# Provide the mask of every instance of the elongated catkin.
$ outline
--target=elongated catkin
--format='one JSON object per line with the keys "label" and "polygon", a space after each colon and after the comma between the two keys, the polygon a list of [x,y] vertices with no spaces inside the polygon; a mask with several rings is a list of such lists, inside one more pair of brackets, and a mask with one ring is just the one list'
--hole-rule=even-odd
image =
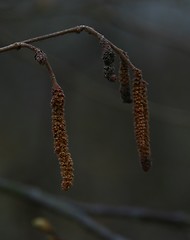
{"label": "elongated catkin", "polygon": [[134,128],[137,145],[138,150],[142,167],[144,171],[148,171],[150,169],[151,165],[150,155],[151,155],[150,147],[149,126],[149,117],[148,106],[147,93],[146,82],[142,79],[142,75],[140,71],[135,72],[135,78],[133,84],[133,93],[134,111],[133,109],[134,117]]}
{"label": "elongated catkin", "polygon": [[73,173],[73,163],[70,152],[69,153],[68,142],[68,136],[66,130],[66,126],[64,114],[64,103],[65,99],[64,94],[60,86],[57,83],[53,85],[52,92],[51,106],[52,110],[52,128],[54,143],[54,150],[58,158],[60,166],[60,170],[62,178],[62,183],[61,185],[63,190],[67,190],[72,186],[74,174]]}
{"label": "elongated catkin", "polygon": [[120,92],[121,98],[122,99],[124,103],[131,103],[132,101],[131,97],[130,80],[131,80],[130,78],[129,71],[129,67],[127,63],[121,60],[120,62],[119,73]]}

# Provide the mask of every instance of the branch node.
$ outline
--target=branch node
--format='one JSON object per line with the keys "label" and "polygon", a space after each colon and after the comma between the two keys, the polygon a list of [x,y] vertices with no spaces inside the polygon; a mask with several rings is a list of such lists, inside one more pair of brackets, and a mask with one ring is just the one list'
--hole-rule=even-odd
{"label": "branch node", "polygon": [[20,50],[21,48],[21,42],[15,42],[15,44],[14,45],[17,50]]}
{"label": "branch node", "polygon": [[84,25],[79,25],[81,26],[77,26],[76,31],[76,33],[79,33],[83,31],[84,30],[86,26]]}

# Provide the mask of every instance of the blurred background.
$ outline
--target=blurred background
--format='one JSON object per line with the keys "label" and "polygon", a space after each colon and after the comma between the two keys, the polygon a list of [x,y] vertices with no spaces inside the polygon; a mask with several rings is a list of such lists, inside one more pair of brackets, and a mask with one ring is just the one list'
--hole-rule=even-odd
{"label": "blurred background", "polygon": [[[50,107],[51,91],[51,83],[46,69],[35,62],[32,54],[29,50],[11,51],[0,54],[1,83],[0,94],[0,176],[42,189],[57,196],[64,196],[80,202],[112,204],[116,206],[124,205],[145,207],[158,210],[190,212],[190,140],[190,106],[189,82],[190,70],[189,64],[190,58],[190,0],[165,0],[161,1],[147,0],[100,0],[80,0],[66,1],[56,0],[16,1],[0,0],[0,27],[1,31],[0,46],[2,47],[13,42],[83,24],[92,26],[119,47],[127,51],[133,64],[142,70],[144,78],[148,84],[152,157],[153,165],[151,171],[145,174],[140,167],[134,136],[132,110],[130,105],[122,103],[118,90],[119,86],[104,79],[100,45],[96,39],[85,33],[69,35],[36,43],[35,45],[45,51],[56,74],[59,84],[63,87],[66,97],[66,117],[70,148],[74,162],[75,172],[75,180],[73,188],[66,193],[61,191],[59,167],[57,159],[53,151],[53,142],[51,132],[51,111]],[[1,240],[22,239],[34,240],[46,239],[43,235],[31,226],[31,222],[35,217],[44,216],[51,220],[63,239],[96,239],[98,238],[65,217],[54,214],[44,208],[0,192],[0,230]],[[112,230],[133,240],[190,239],[189,232],[183,229],[126,219],[120,220],[106,217],[98,220]]]}

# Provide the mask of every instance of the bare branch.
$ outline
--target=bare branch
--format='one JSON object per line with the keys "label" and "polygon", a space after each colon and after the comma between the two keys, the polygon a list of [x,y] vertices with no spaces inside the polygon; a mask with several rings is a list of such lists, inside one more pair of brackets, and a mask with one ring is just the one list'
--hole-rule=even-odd
{"label": "bare branch", "polygon": [[71,219],[87,229],[94,233],[95,235],[107,240],[129,240],[129,239],[122,236],[111,231],[105,227],[94,220],[79,207],[67,200],[68,199],[55,197],[53,195],[46,193],[37,188],[14,182],[7,179],[0,178],[0,191],[5,192],[14,196],[23,198],[28,201],[30,201],[33,203],[41,205],[41,206],[53,211],[57,213],[65,216]]}
{"label": "bare branch", "polygon": [[[21,41],[23,43],[31,43],[38,42],[44,40],[61,36],[72,33],[80,33],[83,31],[84,31],[92,35],[98,39],[99,40],[100,40],[105,37],[100,33],[91,27],[84,25],[81,25],[74,27],[60,31],[44,35]],[[122,59],[128,63],[133,70],[137,69],[136,68],[132,63],[129,58],[127,54],[121,49],[119,48],[110,41],[106,39],[109,43],[113,49],[120,57]],[[0,48],[0,53],[8,51],[15,49],[18,49],[18,44],[20,43],[14,43],[7,46]]]}
{"label": "bare branch", "polygon": [[45,65],[47,69],[51,79],[53,85],[54,83],[55,85],[56,81],[55,75],[51,66],[49,62],[46,54],[40,49],[32,45],[25,42],[16,42],[14,43],[2,48],[0,48],[0,52],[3,52],[15,49],[20,50],[22,48],[26,48],[34,52],[35,54],[35,59],[39,64],[44,65]]}

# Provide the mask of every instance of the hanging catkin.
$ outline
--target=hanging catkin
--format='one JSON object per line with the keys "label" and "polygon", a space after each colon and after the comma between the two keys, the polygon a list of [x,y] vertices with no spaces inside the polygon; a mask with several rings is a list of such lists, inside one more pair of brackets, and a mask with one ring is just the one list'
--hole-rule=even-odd
{"label": "hanging catkin", "polygon": [[130,88],[130,82],[129,67],[127,63],[122,60],[120,61],[119,74],[120,91],[121,99],[122,99],[124,103],[130,103],[132,102]]}
{"label": "hanging catkin", "polygon": [[150,147],[149,126],[149,116],[148,109],[147,90],[147,86],[146,88],[147,83],[142,79],[142,76],[141,71],[137,70],[135,72],[135,76],[133,84],[133,92],[134,112],[134,126],[135,134],[137,145],[138,150],[142,167],[144,171],[148,171],[150,169],[151,165],[150,155],[151,155]]}
{"label": "hanging catkin", "polygon": [[69,153],[68,142],[68,136],[66,130],[66,126],[64,114],[64,101],[65,99],[64,94],[60,86],[56,83],[53,85],[52,92],[51,106],[52,110],[52,128],[54,143],[54,150],[58,158],[60,166],[60,170],[62,178],[62,183],[61,185],[63,190],[67,190],[72,186],[73,182],[73,163],[70,152]]}
{"label": "hanging catkin", "polygon": [[103,37],[100,41],[100,44],[102,48],[102,59],[104,63],[104,77],[110,81],[111,82],[115,82],[117,79],[115,72],[114,63],[115,58],[115,54],[111,46],[108,41],[104,38]]}

